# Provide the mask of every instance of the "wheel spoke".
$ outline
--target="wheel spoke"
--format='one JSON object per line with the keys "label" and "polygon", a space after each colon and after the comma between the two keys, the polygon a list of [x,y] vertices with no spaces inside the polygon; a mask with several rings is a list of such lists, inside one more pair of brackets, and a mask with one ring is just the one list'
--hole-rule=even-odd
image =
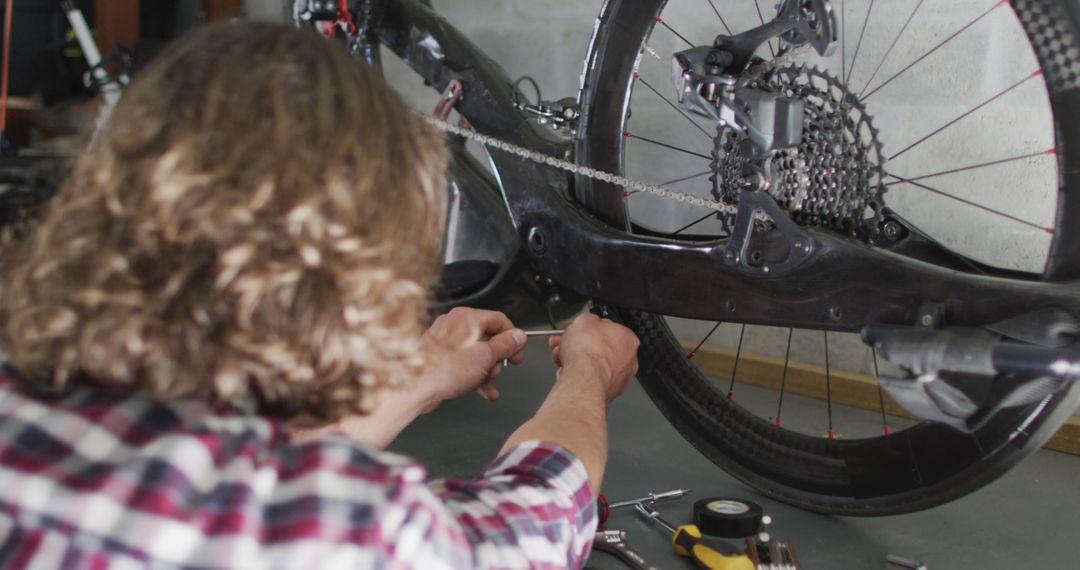
{"label": "wheel spoke", "polygon": [[875,67],[873,72],[870,77],[859,92],[858,98],[862,98],[870,84],[880,71],[883,65],[890,55],[925,0],[920,0],[910,15],[879,62]]}
{"label": "wheel spoke", "polygon": [[715,4],[712,0],[707,0],[710,5],[718,18],[719,18],[721,23],[724,27],[729,37],[734,35],[724,19],[717,8]]}
{"label": "wheel spoke", "polygon": [[685,37],[681,34],[675,30],[660,17],[658,15],[656,18],[656,22],[659,23],[684,42],[692,48],[696,46]]}
{"label": "wheel spoke", "polygon": [[828,336],[827,331],[823,331],[824,337],[824,350],[825,360],[827,397],[828,433],[828,438],[831,440],[835,439],[835,433],[833,429],[832,401],[831,398],[831,372],[829,359]]}
{"label": "wheel spoke", "polygon": [[861,29],[857,43],[846,78],[844,80],[845,85],[849,85],[851,77],[853,73],[868,24],[874,4],[874,0],[871,0]]}
{"label": "wheel spoke", "polygon": [[883,390],[878,379],[880,375],[878,367],[878,363],[875,349],[871,347],[871,352],[873,361],[874,375],[875,382],[877,385],[881,415],[883,426],[883,431],[885,435],[891,435],[891,430],[888,424],[885,409]]}
{"label": "wheel spoke", "polygon": [[707,139],[712,140],[713,136],[700,125],[691,118],[688,114],[666,98],[661,92],[648,83],[645,79],[641,77],[639,73],[635,73],[634,76],[637,79],[666,104],[681,115],[695,127],[705,135]]}
{"label": "wheel spoke", "polygon": [[[968,166],[911,177],[904,178],[908,181],[915,181],[983,168],[1021,160],[1043,156],[1056,154],[1056,149],[1050,149],[1050,150],[990,161]],[[887,186],[903,183],[898,181],[886,183]]]}
{"label": "wheel spoke", "polygon": [[963,198],[958,197],[918,182],[909,180],[898,176],[894,174],[888,174],[887,176],[897,179],[902,182],[960,202],[983,210],[1051,234],[1054,234],[1054,229],[1042,226],[1017,217],[1012,215]]}
{"label": "wheel spoke", "polygon": [[670,236],[673,237],[686,230],[705,221],[706,220],[715,216],[715,212],[710,212],[702,217],[693,221],[672,233]]}
{"label": "wheel spoke", "polygon": [[842,68],[840,77],[843,78],[846,76],[846,20],[845,1],[840,0],[840,8],[841,32],[840,36],[841,48],[840,46]]}
{"label": "wheel spoke", "polygon": [[786,378],[789,365],[789,360],[791,347],[793,328],[789,328],[789,333],[787,341],[787,346],[785,354],[785,359],[783,371],[777,410],[775,420],[775,424],[778,428],[781,424],[781,416],[783,399],[786,387]]}
{"label": "wheel spoke", "polygon": [[940,127],[891,156],[886,161],[891,161],[907,152],[952,126],[1025,83],[1031,79],[1042,75],[1042,70],[1037,70],[1024,78],[1014,83],[957,117],[949,121]]}
{"label": "wheel spoke", "polygon": [[729,401],[733,396],[733,390],[736,379],[736,374],[741,353],[741,349],[743,341],[746,325],[744,324],[741,326],[735,361],[732,369],[729,387],[727,394]]}
{"label": "wheel spoke", "polygon": [[[759,0],[754,0],[757,13],[761,25],[765,24],[762,11],[759,4]],[[768,40],[767,43],[772,58],[776,58],[776,54],[773,48],[771,40]]]}
{"label": "wheel spoke", "polygon": [[661,183],[659,186],[663,187],[672,185],[678,183],[710,174],[714,171],[710,170],[699,172],[688,176],[682,177]]}
{"label": "wheel spoke", "polygon": [[1007,3],[998,0],[993,7],[979,15],[973,20],[955,32],[898,72],[886,80],[864,96],[860,97],[860,101],[864,102],[871,96],[911,69],[929,56],[961,34],[1000,6]]}
{"label": "wheel spoke", "polygon": [[721,324],[721,321],[717,321],[712,328],[704,338],[698,343],[694,349],[687,354],[687,359],[692,359],[696,353],[715,332]]}
{"label": "wheel spoke", "polygon": [[658,141],[649,138],[634,134],[628,131],[624,131],[624,136],[628,138],[632,138],[636,139],[684,153],[711,161],[713,159],[706,155],[698,153],[672,145],[671,144]]}

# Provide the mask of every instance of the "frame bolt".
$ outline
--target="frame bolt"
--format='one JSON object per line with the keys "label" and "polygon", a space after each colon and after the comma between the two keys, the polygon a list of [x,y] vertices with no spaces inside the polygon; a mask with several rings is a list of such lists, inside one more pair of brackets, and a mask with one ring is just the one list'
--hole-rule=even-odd
{"label": "frame bolt", "polygon": [[794,252],[800,255],[804,255],[808,254],[810,250],[809,244],[803,237],[798,237],[793,240],[792,245],[794,249]]}
{"label": "frame bolt", "polygon": [[546,237],[543,232],[539,227],[534,227],[529,230],[527,237],[527,241],[531,251],[535,254],[543,254],[547,248]]}
{"label": "frame bolt", "polygon": [[886,238],[893,241],[900,239],[903,235],[903,226],[894,220],[890,220],[882,223],[882,231]]}

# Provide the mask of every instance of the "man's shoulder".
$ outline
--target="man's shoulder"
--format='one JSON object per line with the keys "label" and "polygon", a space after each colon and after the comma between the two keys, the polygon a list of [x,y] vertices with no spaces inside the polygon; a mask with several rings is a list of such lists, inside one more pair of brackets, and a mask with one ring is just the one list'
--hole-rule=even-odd
{"label": "man's shoulder", "polygon": [[0,497],[0,516],[36,521],[32,532],[56,532],[75,542],[108,536],[109,544],[99,546],[114,555],[178,562],[167,542],[181,536],[208,548],[185,552],[183,561],[233,560],[255,540],[261,543],[265,555],[288,561],[314,548],[328,554],[331,544],[361,560],[373,561],[388,555],[384,544],[405,526],[419,510],[429,519],[441,519],[440,506],[425,484],[426,472],[418,462],[403,456],[366,447],[337,436],[293,444],[279,421],[248,414],[224,412],[197,402],[160,402],[138,396],[118,397],[80,390],[57,400],[39,399],[0,379],[0,481],[31,492]]}
{"label": "man's shoulder", "polygon": [[272,453],[278,462],[279,474],[282,480],[302,480],[322,471],[325,483],[328,472],[338,481],[328,486],[340,490],[347,488],[367,487],[372,485],[389,489],[381,492],[397,495],[402,488],[426,484],[427,471],[421,463],[407,456],[366,446],[340,436],[327,436],[302,443],[288,443],[273,447]]}
{"label": "man's shoulder", "polygon": [[373,482],[422,482],[427,474],[420,464],[408,457],[367,447],[340,437],[327,437],[303,443],[291,442],[287,428],[278,420],[229,407],[216,406],[198,399],[157,400],[137,392],[122,392],[106,389],[78,388],[61,397],[50,397],[17,380],[8,371],[0,370],[0,421],[8,426],[4,433],[15,435],[31,431],[55,441],[57,453],[90,453],[95,461],[130,463],[132,454],[151,456],[166,463],[176,463],[181,470],[224,468],[229,464],[248,463],[254,470],[275,470],[275,479],[282,481],[300,478],[324,471]]}

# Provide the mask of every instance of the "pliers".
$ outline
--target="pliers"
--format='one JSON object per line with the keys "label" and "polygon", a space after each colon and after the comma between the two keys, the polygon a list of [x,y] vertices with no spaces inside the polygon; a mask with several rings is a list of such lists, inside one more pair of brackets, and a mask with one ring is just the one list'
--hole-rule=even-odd
{"label": "pliers", "polygon": [[617,530],[604,530],[596,532],[594,536],[593,549],[609,553],[618,558],[635,570],[661,570],[656,566],[647,562],[644,557],[634,550],[627,544],[625,531]]}

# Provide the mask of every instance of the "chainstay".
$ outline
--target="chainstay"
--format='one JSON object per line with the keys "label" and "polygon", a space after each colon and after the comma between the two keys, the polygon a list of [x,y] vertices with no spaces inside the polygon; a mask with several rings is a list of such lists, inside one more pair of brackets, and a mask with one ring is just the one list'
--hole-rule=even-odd
{"label": "chainstay", "polygon": [[[603,182],[618,185],[629,191],[641,192],[726,214],[735,214],[738,209],[737,205],[708,200],[692,194],[681,192],[635,180],[607,172],[580,165],[486,135],[474,131],[425,114],[420,114],[426,121],[440,130],[474,141],[489,149],[495,149],[534,162]],[[760,214],[754,218],[769,220],[768,216]]]}

